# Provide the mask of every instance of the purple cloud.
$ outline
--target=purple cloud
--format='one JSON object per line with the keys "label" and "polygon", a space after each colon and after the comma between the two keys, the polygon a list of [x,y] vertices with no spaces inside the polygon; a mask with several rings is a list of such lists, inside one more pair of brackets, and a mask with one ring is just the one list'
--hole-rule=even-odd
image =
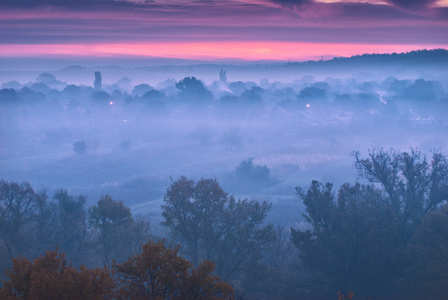
{"label": "purple cloud", "polygon": [[[374,5],[366,3],[320,3],[309,0],[262,0],[266,2],[248,0],[244,3],[240,1],[217,1],[205,0],[186,2],[149,2],[139,3],[122,1],[118,2],[107,0],[80,0],[76,1],[60,0],[2,0],[1,4],[10,3],[20,4],[44,3],[46,7],[30,7],[23,9],[17,5],[0,11],[0,44],[39,44],[90,43],[139,42],[148,43],[162,41],[168,42],[191,41],[272,41],[332,43],[419,44],[446,44],[446,32],[448,32],[448,10],[444,8],[433,9],[438,13],[426,17],[392,5]],[[59,6],[50,6],[57,2]]]}
{"label": "purple cloud", "polygon": [[386,2],[404,9],[414,10],[417,9],[427,8],[432,6],[438,0],[386,0]]}

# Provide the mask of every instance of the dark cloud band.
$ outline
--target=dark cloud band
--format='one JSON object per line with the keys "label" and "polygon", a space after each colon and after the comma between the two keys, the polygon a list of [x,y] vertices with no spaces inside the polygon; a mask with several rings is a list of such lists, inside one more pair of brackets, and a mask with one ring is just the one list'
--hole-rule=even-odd
{"label": "dark cloud band", "polygon": [[109,0],[2,0],[0,3],[0,7],[30,8],[46,6],[62,7],[71,8],[86,8],[88,7],[105,5],[112,6],[118,6],[129,5],[133,4],[124,0],[119,1]]}
{"label": "dark cloud band", "polygon": [[291,8],[294,7],[299,8],[306,4],[309,4],[314,2],[314,0],[270,0],[271,3],[282,5],[282,6]]}

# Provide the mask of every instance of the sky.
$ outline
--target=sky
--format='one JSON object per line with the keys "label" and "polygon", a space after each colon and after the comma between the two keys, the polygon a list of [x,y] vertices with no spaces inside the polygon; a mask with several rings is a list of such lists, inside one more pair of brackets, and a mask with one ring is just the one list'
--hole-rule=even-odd
{"label": "sky", "polygon": [[398,53],[421,49],[448,48],[448,0],[222,0],[149,0],[145,1],[129,0],[0,0],[0,62],[14,58],[66,58],[70,57],[131,58],[143,57],[188,59],[210,61],[232,60],[243,61],[277,60],[296,61],[356,55],[367,53]]}

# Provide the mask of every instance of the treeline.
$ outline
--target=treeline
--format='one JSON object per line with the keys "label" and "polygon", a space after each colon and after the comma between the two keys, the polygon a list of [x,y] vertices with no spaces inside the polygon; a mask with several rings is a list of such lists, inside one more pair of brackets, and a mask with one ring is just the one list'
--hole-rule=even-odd
{"label": "treeline", "polygon": [[[432,299],[445,299],[448,294],[447,280],[448,254],[448,161],[439,151],[433,151],[430,161],[419,151],[402,152],[375,148],[364,158],[358,153],[354,153],[354,165],[359,177],[368,180],[369,184],[345,184],[335,191],[331,183],[312,182],[308,190],[296,189],[305,207],[303,218],[297,216],[298,225],[288,231],[265,222],[272,205],[268,203],[235,198],[222,190],[218,182],[212,179],[190,180],[184,176],[171,183],[164,196],[162,225],[168,229],[168,238],[171,243],[178,245],[187,266],[181,273],[187,276],[202,274],[218,285],[213,296],[222,297],[233,296],[245,299],[338,299]],[[14,266],[3,288],[13,290],[21,265],[37,266],[41,259],[48,259],[60,264],[65,258],[56,252],[45,252],[55,246],[66,253],[66,259],[77,267],[70,266],[70,272],[82,274],[85,267],[78,267],[83,264],[90,268],[108,266],[93,272],[112,272],[112,276],[119,284],[114,289],[130,284],[138,285],[141,274],[149,274],[158,264],[145,262],[164,253],[178,250],[167,247],[155,237],[149,235],[149,223],[144,220],[135,220],[126,206],[106,195],[91,207],[86,209],[84,196],[71,196],[65,190],[58,191],[50,202],[44,192],[35,192],[28,183],[10,183],[2,181],[0,191],[2,270],[9,269],[12,257]],[[177,262],[165,264],[164,278],[170,282],[178,280]],[[41,257],[31,262],[22,258],[13,258],[19,255],[32,258]],[[155,284],[154,278],[145,278],[146,284]],[[41,268],[38,272],[48,272]]]}
{"label": "treeline", "polygon": [[[22,84],[16,81],[3,83],[0,90],[0,104],[6,106],[17,105],[22,111],[38,106],[57,109],[79,116],[88,116],[96,112],[119,107],[141,112],[147,116],[156,117],[178,114],[180,110],[194,110],[209,111],[220,117],[250,116],[256,114],[265,114],[270,110],[281,110],[309,112],[310,108],[317,107],[336,110],[344,108],[346,119],[351,114],[364,115],[360,118],[385,118],[390,121],[401,118],[407,120],[432,116],[436,121],[443,122],[444,114],[438,111],[438,107],[445,108],[447,101],[447,94],[441,81],[422,78],[414,79],[398,79],[393,76],[362,81],[347,79],[328,78],[323,81],[318,81],[311,77],[304,77],[289,83],[269,82],[267,78],[257,83],[250,81],[228,81],[225,70],[221,70],[219,79],[208,85],[195,77],[186,77],[180,80],[168,79],[154,87],[146,83],[131,85],[131,79],[126,77],[113,84],[102,84],[100,72],[96,72],[94,86],[76,85],[60,81],[51,73],[42,73],[32,82]],[[338,111],[330,111],[337,118],[343,118]],[[409,107],[414,111],[409,116]],[[428,108],[431,103],[434,107]]]}
{"label": "treeline", "polygon": [[345,67],[352,67],[356,66],[361,67],[384,66],[407,66],[411,65],[415,66],[424,65],[439,65],[441,61],[445,61],[448,57],[448,51],[445,49],[435,49],[431,50],[423,49],[425,50],[420,50],[403,53],[381,54],[369,54],[357,55],[349,57],[336,57],[332,59],[323,61],[310,61],[299,63],[291,63],[289,64],[305,67],[315,67],[316,64],[320,64],[321,68],[330,67],[336,67],[340,68]]}
{"label": "treeline", "polygon": [[2,240],[2,266],[8,266],[4,259],[10,259],[19,255],[33,258],[43,254],[48,250],[56,247],[65,253],[68,260],[76,265],[85,264],[93,266],[111,265],[112,260],[121,261],[140,249],[140,245],[149,238],[149,221],[134,219],[129,208],[125,206],[123,202],[114,200],[108,195],[101,197],[96,204],[86,209],[86,197],[82,195],[72,196],[65,190],[56,191],[51,202],[44,191],[35,191],[28,182],[19,183],[0,181],[1,217],[1,227],[0,232]]}

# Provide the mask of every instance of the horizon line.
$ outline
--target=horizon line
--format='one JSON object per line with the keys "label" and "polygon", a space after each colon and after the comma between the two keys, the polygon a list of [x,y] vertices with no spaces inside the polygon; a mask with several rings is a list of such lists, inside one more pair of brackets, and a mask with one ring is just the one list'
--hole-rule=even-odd
{"label": "horizon line", "polygon": [[98,44],[92,45],[78,44],[48,45],[24,45],[8,44],[0,45],[0,57],[4,62],[10,60],[30,59],[37,60],[106,60],[139,60],[162,61],[166,60],[202,62],[207,63],[227,63],[231,62],[244,64],[262,62],[299,62],[329,60],[336,58],[380,54],[406,53],[424,50],[448,49],[448,45],[401,45],[379,44],[349,44],[315,43],[273,42],[217,42],[213,43],[152,43],[144,44],[140,43],[128,44]]}

